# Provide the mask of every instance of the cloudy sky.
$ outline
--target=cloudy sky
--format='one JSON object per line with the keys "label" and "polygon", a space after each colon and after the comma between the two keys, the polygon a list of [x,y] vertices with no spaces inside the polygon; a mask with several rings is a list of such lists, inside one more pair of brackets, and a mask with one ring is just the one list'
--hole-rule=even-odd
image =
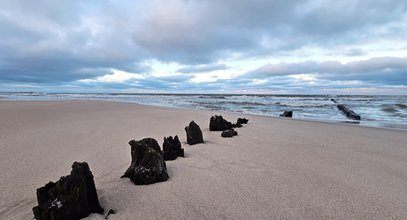
{"label": "cloudy sky", "polygon": [[231,93],[336,94],[340,93],[355,94],[407,94],[407,1],[403,0],[181,0],[150,0],[146,1],[114,0],[107,1],[97,0],[0,0],[0,91],[77,92],[158,92],[181,93]]}

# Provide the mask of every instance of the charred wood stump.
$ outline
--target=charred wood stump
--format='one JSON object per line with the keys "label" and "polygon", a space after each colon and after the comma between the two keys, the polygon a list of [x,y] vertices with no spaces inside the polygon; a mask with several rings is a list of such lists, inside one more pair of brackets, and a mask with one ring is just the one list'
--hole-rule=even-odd
{"label": "charred wood stump", "polygon": [[54,220],[58,219],[67,220],[74,220],[84,218],[93,213],[103,214],[104,210],[99,203],[94,181],[94,178],[86,162],[78,163],[80,162],[74,162],[72,166],[72,170],[70,175],[62,177],[56,182],[49,182],[43,187],[37,189],[37,196],[38,206],[33,208],[34,218],[40,220]]}
{"label": "charred wood stump", "polygon": [[163,154],[158,143],[155,139],[151,138],[145,138],[139,141],[132,140],[128,143],[131,147],[131,155],[132,159],[130,167],[126,171],[122,178],[126,177],[130,179],[134,184],[139,185],[145,185],[168,180],[169,178],[166,167],[166,164],[163,158]]}
{"label": "charred wood stump", "polygon": [[200,143],[204,143],[202,132],[199,126],[193,121],[191,121],[188,126],[185,127],[186,134],[187,138],[187,143],[190,145],[198,144]]}

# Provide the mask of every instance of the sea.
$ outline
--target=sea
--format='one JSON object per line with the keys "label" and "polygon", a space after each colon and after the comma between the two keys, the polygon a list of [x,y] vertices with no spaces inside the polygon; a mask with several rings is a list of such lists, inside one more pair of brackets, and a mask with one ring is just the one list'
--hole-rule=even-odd
{"label": "sea", "polygon": [[[364,126],[400,129],[407,130],[407,96],[383,95],[298,95],[234,94],[145,94],[123,93],[40,93],[28,92],[26,93],[0,93],[0,100],[12,100],[16,101],[25,100],[96,100],[113,101],[165,107],[196,109],[213,110],[219,112],[241,113],[251,115],[255,115],[271,117],[278,117],[283,111],[293,111],[293,119],[321,121],[343,123],[349,123]],[[338,104],[342,104],[361,116],[361,120],[354,120],[347,118],[345,114],[337,108]],[[335,99],[338,103],[334,103],[331,99]]]}

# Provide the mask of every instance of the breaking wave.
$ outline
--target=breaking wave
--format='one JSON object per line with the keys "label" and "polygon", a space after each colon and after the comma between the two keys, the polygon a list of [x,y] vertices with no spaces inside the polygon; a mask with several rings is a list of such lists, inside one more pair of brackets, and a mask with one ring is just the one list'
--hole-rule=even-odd
{"label": "breaking wave", "polygon": [[323,103],[319,104],[315,103],[294,103],[296,102],[290,103],[286,103],[276,102],[275,105],[283,107],[292,107],[303,108],[308,107],[317,108],[321,108],[334,106],[334,104],[329,103]]}
{"label": "breaking wave", "polygon": [[[384,104],[381,106],[381,110],[384,112],[391,113],[397,113],[401,111],[407,110],[407,105],[403,103],[398,103],[396,104]],[[399,115],[398,113],[397,115]]]}

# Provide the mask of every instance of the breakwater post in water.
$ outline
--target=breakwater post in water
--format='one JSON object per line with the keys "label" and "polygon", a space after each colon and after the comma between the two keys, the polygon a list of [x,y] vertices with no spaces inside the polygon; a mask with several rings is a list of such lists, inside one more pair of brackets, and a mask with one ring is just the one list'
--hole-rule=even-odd
{"label": "breakwater post in water", "polygon": [[356,113],[342,104],[339,104],[338,103],[335,99],[331,98],[331,101],[337,104],[337,108],[343,112],[348,118],[355,120],[361,120],[361,116]]}

